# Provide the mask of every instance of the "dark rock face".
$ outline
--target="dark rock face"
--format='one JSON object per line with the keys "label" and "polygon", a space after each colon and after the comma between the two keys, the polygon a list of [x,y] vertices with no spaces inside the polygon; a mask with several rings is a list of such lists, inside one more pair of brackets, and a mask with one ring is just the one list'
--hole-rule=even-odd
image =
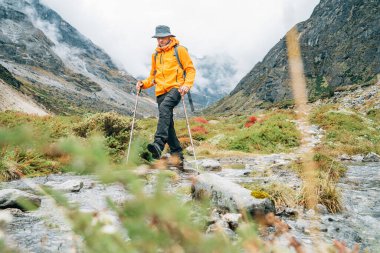
{"label": "dark rock face", "polygon": [[16,80],[10,72],[4,67],[0,64],[0,79],[4,80],[7,83],[18,89],[20,88],[22,84],[17,80]]}
{"label": "dark rock face", "polygon": [[[331,96],[335,90],[348,85],[368,85],[376,83],[376,76],[380,71],[380,25],[380,9],[378,1],[374,0],[321,0],[308,20],[297,24],[306,80],[310,99],[314,100],[320,97]],[[274,103],[283,103],[292,98],[289,80],[286,42],[284,37],[273,47],[261,62],[257,63],[251,71],[242,79],[231,93],[212,107],[211,111],[219,112],[228,111],[242,111],[259,107],[265,107]]]}

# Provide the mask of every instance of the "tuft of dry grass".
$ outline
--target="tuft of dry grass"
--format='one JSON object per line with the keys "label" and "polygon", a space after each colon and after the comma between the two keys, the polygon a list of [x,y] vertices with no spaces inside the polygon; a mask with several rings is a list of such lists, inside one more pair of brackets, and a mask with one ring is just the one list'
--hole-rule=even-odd
{"label": "tuft of dry grass", "polygon": [[284,184],[280,183],[261,184],[255,183],[245,183],[241,185],[251,191],[251,195],[257,198],[264,198],[269,197],[275,204],[276,208],[280,209],[284,207],[295,207],[297,203],[297,192],[291,188]]}

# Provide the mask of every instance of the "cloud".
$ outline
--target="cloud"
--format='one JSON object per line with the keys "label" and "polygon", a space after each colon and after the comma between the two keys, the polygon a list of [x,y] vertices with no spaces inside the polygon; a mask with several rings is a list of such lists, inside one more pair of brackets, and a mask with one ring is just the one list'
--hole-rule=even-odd
{"label": "cloud", "polygon": [[[82,60],[80,55],[83,53],[80,49],[69,45],[62,42],[62,36],[56,24],[41,19],[35,9],[31,7],[26,6],[23,12],[28,16],[30,20],[36,28],[40,29],[54,44],[52,50],[62,59],[66,66],[74,70],[84,73],[88,72],[86,68],[86,63]],[[27,0],[27,2],[32,3],[32,0]]]}
{"label": "cloud", "polygon": [[127,0],[42,0],[40,1],[55,10],[67,21],[95,43],[104,49],[117,63],[122,64],[128,72],[136,76],[146,76],[148,73],[152,54],[157,43],[152,37],[155,26],[161,24],[169,25],[172,31],[191,54],[199,58],[214,55],[229,55],[233,60],[236,73],[235,83],[242,78],[285,34],[293,25],[308,18],[319,0],[195,0],[190,2],[181,0],[141,0],[137,1]]}

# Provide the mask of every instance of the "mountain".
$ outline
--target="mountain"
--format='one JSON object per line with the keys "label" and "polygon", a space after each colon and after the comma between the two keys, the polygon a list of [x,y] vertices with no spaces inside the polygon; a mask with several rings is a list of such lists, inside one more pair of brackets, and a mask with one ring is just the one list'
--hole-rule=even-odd
{"label": "mountain", "polygon": [[[135,97],[132,93],[136,79],[117,66],[105,52],[81,34],[54,11],[40,3],[39,0],[0,0],[0,69],[1,73],[0,78],[23,94],[28,95],[52,113],[67,114],[76,113],[106,111],[116,111],[123,114],[130,114],[134,108]],[[143,115],[153,115],[151,108],[154,102],[149,97],[145,97],[140,100],[139,112]],[[17,80],[17,85],[7,82],[7,75],[9,80]],[[7,70],[10,73],[4,76]]]}
{"label": "mountain", "polygon": [[[375,84],[380,70],[380,5],[378,0],[321,0],[314,10],[309,19],[296,25],[299,33],[299,39],[304,67],[304,72],[307,84],[309,100],[313,101],[319,98],[332,96],[334,92],[350,87],[363,86]],[[292,104],[292,95],[289,81],[286,42],[284,37],[271,49],[261,62],[257,63],[251,71],[240,81],[232,92],[207,110],[212,113],[234,112],[252,110],[259,108],[266,108],[273,105],[283,105]]]}
{"label": "mountain", "polygon": [[237,71],[235,67],[236,64],[232,58],[225,55],[220,54],[216,55],[208,55],[201,57],[192,57],[195,65],[197,69],[197,74],[193,89],[192,90],[193,98],[195,103],[198,104],[198,109],[206,107],[214,103],[221,98],[228,94],[229,91],[231,91],[233,82],[234,82]]}

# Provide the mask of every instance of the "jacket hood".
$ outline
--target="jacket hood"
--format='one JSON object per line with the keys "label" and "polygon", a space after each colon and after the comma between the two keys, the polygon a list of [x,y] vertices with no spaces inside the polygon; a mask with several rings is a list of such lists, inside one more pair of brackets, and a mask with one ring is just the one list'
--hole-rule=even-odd
{"label": "jacket hood", "polygon": [[170,39],[170,43],[167,45],[163,47],[159,47],[159,45],[156,49],[157,52],[164,52],[168,51],[176,45],[179,45],[179,41],[176,38],[172,37]]}

